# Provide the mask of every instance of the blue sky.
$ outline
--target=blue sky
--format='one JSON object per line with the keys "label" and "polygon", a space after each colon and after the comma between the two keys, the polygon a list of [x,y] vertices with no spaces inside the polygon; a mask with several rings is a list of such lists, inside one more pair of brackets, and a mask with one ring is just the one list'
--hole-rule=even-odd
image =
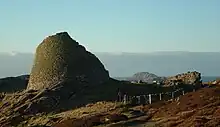
{"label": "blue sky", "polygon": [[166,51],[184,51],[207,52],[220,52],[220,0],[64,0],[39,0],[35,1],[25,0],[16,1],[4,0],[0,0],[0,52],[9,52],[13,51],[24,52],[35,52],[35,49],[40,42],[47,36],[60,31],[66,31],[89,50],[93,52],[143,52]]}

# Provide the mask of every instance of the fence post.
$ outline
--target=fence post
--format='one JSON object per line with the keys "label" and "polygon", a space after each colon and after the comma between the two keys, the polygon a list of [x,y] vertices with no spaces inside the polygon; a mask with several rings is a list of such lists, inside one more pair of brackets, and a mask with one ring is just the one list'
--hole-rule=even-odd
{"label": "fence post", "polygon": [[151,98],[151,94],[149,94],[149,104],[153,103],[150,101],[152,101]]}
{"label": "fence post", "polygon": [[140,104],[140,96],[137,96],[138,100],[138,104]]}
{"label": "fence post", "polygon": [[125,105],[127,103],[126,99],[127,99],[126,95],[125,93],[123,100]]}
{"label": "fence post", "polygon": [[[149,95],[148,96],[149,99],[147,101],[147,96],[146,98],[147,95],[146,95],[135,96],[137,102],[136,103],[140,104],[141,102],[141,96],[145,97],[144,98],[145,103],[149,102],[149,104],[152,104],[152,94],[147,94]],[[118,97],[119,101],[123,102],[125,104],[129,103],[128,102],[133,100],[131,96],[127,96],[125,93],[124,96],[121,96],[121,94],[118,94]],[[176,91],[172,92],[171,91],[172,100],[175,98],[175,93]],[[159,94],[159,98],[161,102],[162,99],[162,94],[164,93],[159,93]],[[182,95],[185,95],[185,91],[183,89],[182,91]],[[177,100],[179,100],[179,96],[178,98],[179,94],[176,95],[178,97]],[[158,94],[153,94],[154,95],[158,95]],[[170,91],[168,94],[170,95]],[[192,90],[195,91],[195,89]],[[179,89],[178,91],[180,91]]]}
{"label": "fence post", "polygon": [[144,96],[144,101],[145,105],[147,103],[147,99],[145,94]]}

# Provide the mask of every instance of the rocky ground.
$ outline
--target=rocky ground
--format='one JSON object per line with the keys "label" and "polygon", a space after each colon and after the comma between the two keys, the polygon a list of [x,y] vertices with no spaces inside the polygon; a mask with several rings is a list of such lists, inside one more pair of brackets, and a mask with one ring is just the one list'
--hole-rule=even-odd
{"label": "rocky ground", "polygon": [[201,78],[201,73],[194,71],[195,72],[190,72],[174,75],[176,76],[172,76],[168,77],[165,81],[164,79],[164,86],[171,86],[177,84],[192,84],[190,85],[200,84],[202,83]]}
{"label": "rocky ground", "polygon": [[[137,126],[135,127],[142,126],[148,126],[146,125],[152,126],[181,127],[191,127],[210,126],[215,127],[220,126],[220,87],[214,87],[212,88],[204,88],[195,92],[191,92],[186,94],[176,101],[159,102],[151,105],[130,107],[128,106],[111,106],[115,108],[109,108],[109,111],[105,112],[103,117],[98,115],[96,117],[100,118],[98,124],[105,124],[101,126],[107,126],[111,127],[115,126]],[[56,125],[56,127],[61,127],[61,125],[68,125],[65,127],[70,127],[69,120],[64,121]],[[117,120],[113,121],[114,122],[116,121],[116,123],[108,123],[112,119],[106,119],[105,117],[110,117],[113,119],[117,119],[122,122],[117,122]],[[76,126],[75,123],[77,122],[73,122],[72,125]],[[86,120],[83,121],[80,121],[85,124]],[[94,119],[94,116],[89,117]],[[106,121],[101,121],[105,118]],[[93,126],[92,124],[87,126]],[[92,123],[91,121],[87,123]],[[79,110],[82,111],[84,110]]]}
{"label": "rocky ground", "polygon": [[[131,126],[136,127],[149,126],[182,127],[190,127],[211,126],[215,127],[220,126],[220,86],[214,86],[211,88],[204,88],[197,91],[188,93],[180,97],[179,100],[171,101],[163,101],[155,103],[148,105],[131,106],[116,102],[100,102],[88,104],[88,105],[59,113],[42,113],[25,115],[17,114],[10,118],[4,117],[3,118],[1,113],[0,125],[3,127],[12,126],[28,126],[69,127],[109,127],[129,127]],[[7,118],[7,122],[2,122]],[[1,107],[5,105],[6,104],[1,104]],[[13,105],[10,106],[13,107]]]}

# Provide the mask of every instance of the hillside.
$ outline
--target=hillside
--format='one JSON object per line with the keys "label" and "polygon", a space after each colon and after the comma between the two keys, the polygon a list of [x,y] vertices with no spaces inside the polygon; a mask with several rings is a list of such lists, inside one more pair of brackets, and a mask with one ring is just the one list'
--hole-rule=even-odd
{"label": "hillside", "polygon": [[[211,88],[204,88],[194,92],[189,92],[182,96],[178,99],[166,101],[157,102],[150,105],[131,106],[120,103],[110,102],[103,102],[92,103],[82,107],[59,113],[39,114],[32,116],[25,116],[20,124],[22,126],[29,124],[33,126],[37,125],[41,125],[45,127],[73,127],[80,127],[84,126],[89,127],[118,127],[122,126],[127,127],[143,127],[149,125],[153,126],[180,127],[214,126],[220,125],[220,95],[219,97],[220,88],[219,86],[215,86]],[[16,125],[19,119],[13,116],[14,120],[13,123]],[[15,122],[15,118],[17,119]]]}

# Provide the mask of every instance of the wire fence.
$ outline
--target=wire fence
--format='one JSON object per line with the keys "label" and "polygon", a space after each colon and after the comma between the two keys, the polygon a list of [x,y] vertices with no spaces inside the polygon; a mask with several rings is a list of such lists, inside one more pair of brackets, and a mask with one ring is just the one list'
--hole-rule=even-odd
{"label": "wire fence", "polygon": [[[174,91],[170,92],[159,93],[155,94],[154,93],[143,95],[134,96],[130,96],[126,94],[122,95],[119,92],[118,97],[118,102],[121,102],[125,104],[131,104],[135,105],[142,104],[152,104],[154,102],[165,100],[179,100],[179,97],[185,94],[185,92],[183,88],[181,88]],[[195,89],[192,90],[195,91]]]}

